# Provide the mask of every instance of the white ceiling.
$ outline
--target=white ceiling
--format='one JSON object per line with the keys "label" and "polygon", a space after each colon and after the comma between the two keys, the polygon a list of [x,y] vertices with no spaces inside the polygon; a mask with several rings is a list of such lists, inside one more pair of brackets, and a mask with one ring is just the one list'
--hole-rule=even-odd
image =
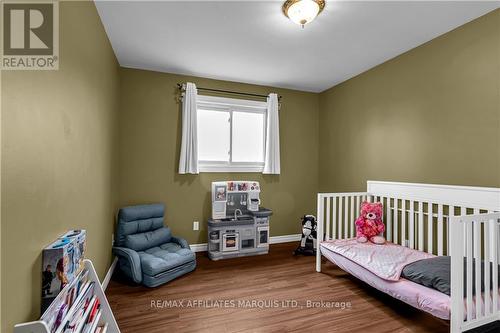
{"label": "white ceiling", "polygon": [[322,91],[348,79],[499,7],[499,1],[412,2],[404,1],[380,2],[338,1],[328,0],[325,9],[317,19],[303,29],[286,18],[281,11],[282,1],[127,1],[108,1],[96,0],[97,8],[119,62],[120,66],[258,84],[316,92]]}

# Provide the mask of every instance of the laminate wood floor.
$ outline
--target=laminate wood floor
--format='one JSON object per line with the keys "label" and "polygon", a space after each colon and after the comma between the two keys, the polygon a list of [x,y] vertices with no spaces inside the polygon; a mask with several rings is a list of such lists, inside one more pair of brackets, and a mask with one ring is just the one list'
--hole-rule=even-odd
{"label": "laminate wood floor", "polygon": [[[160,332],[350,332],[423,332],[443,333],[449,331],[448,323],[428,315],[373,289],[340,269],[323,258],[322,274],[315,272],[315,257],[291,256],[297,243],[273,244],[268,255],[257,256],[217,261],[210,261],[203,252],[197,254],[198,266],[195,271],[162,286],[152,289],[132,284],[118,274],[112,278],[106,293],[122,333],[143,332],[153,333]],[[342,302],[351,304],[350,308],[342,308]],[[319,307],[321,301],[338,303],[324,303]]]}

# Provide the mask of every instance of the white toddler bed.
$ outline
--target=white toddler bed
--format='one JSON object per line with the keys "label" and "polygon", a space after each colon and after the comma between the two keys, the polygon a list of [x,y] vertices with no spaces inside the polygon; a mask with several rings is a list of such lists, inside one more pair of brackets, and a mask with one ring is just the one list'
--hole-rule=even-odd
{"label": "white toddler bed", "polygon": [[[316,259],[316,270],[320,272],[322,255],[343,269],[372,286],[415,307],[428,312],[439,318],[450,320],[450,329],[452,333],[463,332],[500,319],[500,299],[499,292],[498,266],[500,254],[500,189],[492,188],[403,183],[367,181],[367,192],[347,193],[318,193],[318,240],[319,246]],[[336,239],[347,241],[355,236],[355,228],[354,221],[358,215],[360,204],[363,200],[383,202],[385,211],[384,222],[386,226],[385,236],[389,242],[408,248],[407,255],[414,253],[451,257],[451,296],[413,282],[395,275],[395,279],[382,278],[363,264],[356,264],[356,254],[335,250]],[[482,292],[482,283],[491,287],[491,292]],[[355,247],[347,251],[357,251]],[[481,297],[469,296],[465,295],[481,295]],[[372,255],[374,261],[378,256]]]}

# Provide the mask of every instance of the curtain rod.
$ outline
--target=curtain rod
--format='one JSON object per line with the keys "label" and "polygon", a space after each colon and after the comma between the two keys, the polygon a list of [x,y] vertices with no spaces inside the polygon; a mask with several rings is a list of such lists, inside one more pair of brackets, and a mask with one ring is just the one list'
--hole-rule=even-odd
{"label": "curtain rod", "polygon": [[[248,93],[241,92],[235,91],[226,90],[207,88],[201,87],[197,87],[198,90],[209,91],[214,92],[231,94],[248,96],[265,98],[269,97],[267,95]],[[184,84],[178,83],[177,86],[179,90],[183,90],[184,88]],[[282,96],[278,95],[278,100],[282,100],[281,99]]]}

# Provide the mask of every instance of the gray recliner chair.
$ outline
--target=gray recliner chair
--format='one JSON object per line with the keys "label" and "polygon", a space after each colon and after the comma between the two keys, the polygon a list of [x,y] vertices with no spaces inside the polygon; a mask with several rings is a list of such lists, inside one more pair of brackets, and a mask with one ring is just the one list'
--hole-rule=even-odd
{"label": "gray recliner chair", "polygon": [[187,241],[181,238],[172,236],[169,228],[163,225],[164,219],[164,205],[159,204],[124,207],[119,210],[117,230],[113,252],[118,258],[119,269],[136,283],[141,283],[148,287],[155,287],[194,270],[196,266],[195,254],[191,251]]}

